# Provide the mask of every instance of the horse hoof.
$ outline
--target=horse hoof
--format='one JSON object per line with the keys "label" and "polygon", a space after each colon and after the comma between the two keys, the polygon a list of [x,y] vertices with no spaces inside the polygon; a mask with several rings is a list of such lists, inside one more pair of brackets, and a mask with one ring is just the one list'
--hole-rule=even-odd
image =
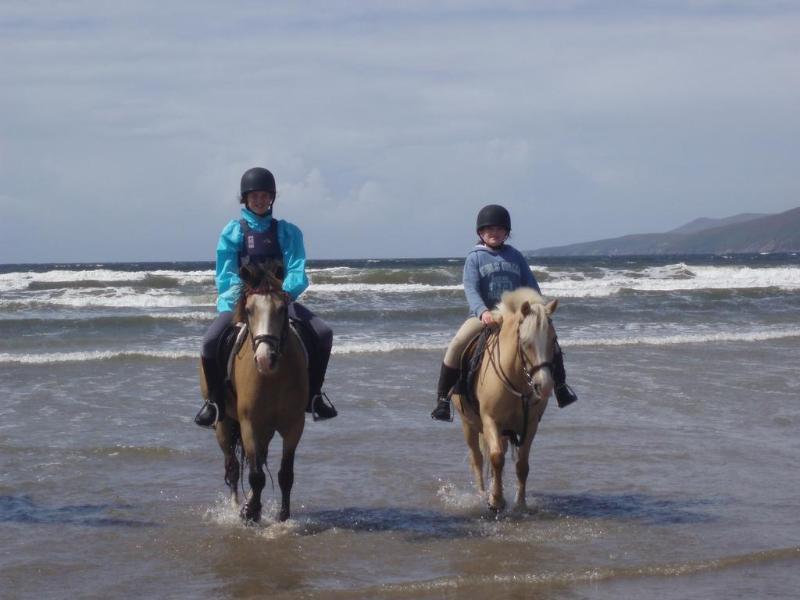
{"label": "horse hoof", "polygon": [[240,513],[240,518],[247,524],[257,524],[260,520],[261,512],[261,508],[253,506],[248,503],[242,509]]}
{"label": "horse hoof", "polygon": [[281,511],[279,515],[279,521],[283,522],[289,519],[290,515],[289,511]]}

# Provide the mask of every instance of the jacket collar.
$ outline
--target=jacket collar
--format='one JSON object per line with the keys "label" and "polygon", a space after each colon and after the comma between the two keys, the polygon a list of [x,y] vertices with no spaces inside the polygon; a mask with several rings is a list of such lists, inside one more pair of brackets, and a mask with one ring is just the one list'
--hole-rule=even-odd
{"label": "jacket collar", "polygon": [[257,215],[245,207],[241,207],[241,217],[246,220],[250,227],[258,231],[263,231],[268,228],[272,220],[272,216],[268,214],[262,217]]}

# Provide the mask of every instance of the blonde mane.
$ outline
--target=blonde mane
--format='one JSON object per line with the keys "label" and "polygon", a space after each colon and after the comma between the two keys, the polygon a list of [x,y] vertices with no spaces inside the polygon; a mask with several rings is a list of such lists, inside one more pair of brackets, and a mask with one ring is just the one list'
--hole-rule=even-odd
{"label": "blonde mane", "polygon": [[544,298],[532,288],[522,287],[513,291],[505,292],[502,296],[500,305],[496,309],[492,311],[494,317],[500,324],[505,316],[510,316],[516,313],[526,301],[532,306],[545,304]]}

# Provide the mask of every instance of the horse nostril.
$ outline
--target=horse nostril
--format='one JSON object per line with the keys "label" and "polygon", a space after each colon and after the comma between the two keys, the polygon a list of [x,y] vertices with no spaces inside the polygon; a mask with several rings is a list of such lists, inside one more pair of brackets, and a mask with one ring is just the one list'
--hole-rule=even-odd
{"label": "horse nostril", "polygon": [[542,385],[539,383],[535,383],[533,387],[534,391],[537,396],[541,397],[542,389]]}

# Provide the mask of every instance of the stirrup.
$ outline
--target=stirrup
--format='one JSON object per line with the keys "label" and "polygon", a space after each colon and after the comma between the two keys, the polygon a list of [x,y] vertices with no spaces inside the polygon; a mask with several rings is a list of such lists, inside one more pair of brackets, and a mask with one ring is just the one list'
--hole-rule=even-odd
{"label": "stirrup", "polygon": [[557,404],[560,409],[570,405],[578,400],[577,396],[570,386],[563,382],[555,391]]}
{"label": "stirrup", "polygon": [[437,399],[437,405],[431,414],[431,419],[447,422],[453,422],[453,416],[450,398],[440,398]]}
{"label": "stirrup", "polygon": [[[220,410],[216,403],[212,402],[209,399],[204,405],[195,417],[194,421],[198,426],[210,429],[215,429],[220,420]],[[206,425],[202,423],[198,420],[202,412],[204,412],[207,407],[213,409],[214,413],[214,420],[210,424]]]}
{"label": "stirrup", "polygon": [[[332,402],[324,392],[320,392],[312,397],[311,404],[311,413],[314,421],[324,420],[336,417],[338,412]],[[318,407],[318,402],[321,406]]]}

